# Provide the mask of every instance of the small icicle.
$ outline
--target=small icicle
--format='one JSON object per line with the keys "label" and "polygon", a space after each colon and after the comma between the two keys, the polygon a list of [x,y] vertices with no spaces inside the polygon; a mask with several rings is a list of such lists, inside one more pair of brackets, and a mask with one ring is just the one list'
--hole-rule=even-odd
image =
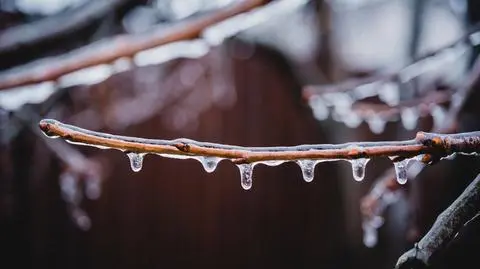
{"label": "small icicle", "polygon": [[206,172],[211,173],[215,170],[218,164],[222,159],[217,157],[213,157],[207,156],[209,157],[201,157],[198,159],[201,163]]}
{"label": "small icicle", "polygon": [[303,178],[306,182],[310,182],[314,179],[314,175],[315,167],[318,162],[313,160],[298,160],[297,163],[300,167],[302,172]]}
{"label": "small icicle", "polygon": [[[397,182],[402,185],[406,183],[408,179],[407,173],[407,169],[408,163],[410,160],[411,159],[405,159],[403,160],[394,162],[395,172],[396,172]],[[395,157],[391,157],[392,160]]]}
{"label": "small icicle", "polygon": [[408,107],[401,110],[401,120],[403,125],[405,129],[410,130],[411,130],[415,129],[419,117],[419,113],[417,109],[413,107]]}
{"label": "small icicle", "polygon": [[145,155],[146,154],[142,153],[129,152],[127,155],[130,161],[130,165],[132,170],[135,172],[139,172],[142,168],[143,163],[143,159]]}
{"label": "small icicle", "polygon": [[363,180],[365,176],[365,172],[366,166],[368,162],[371,159],[365,158],[361,158],[357,159],[354,159],[350,160],[350,162],[352,166],[352,170],[353,176],[356,181],[361,181]]}
{"label": "small icicle", "polygon": [[314,117],[318,120],[322,121],[328,118],[329,114],[329,110],[325,101],[323,98],[317,95],[315,95],[310,98],[309,103],[310,107],[312,108]]}
{"label": "small icicle", "polygon": [[237,167],[239,168],[241,179],[241,186],[244,188],[242,189],[249,190],[252,186],[252,180],[254,164],[250,163],[246,163],[248,164],[238,164]]}
{"label": "small icicle", "polygon": [[372,115],[374,116],[368,117],[366,121],[371,131],[376,134],[379,134],[383,132],[386,124],[385,120],[383,120],[380,116],[376,115]]}

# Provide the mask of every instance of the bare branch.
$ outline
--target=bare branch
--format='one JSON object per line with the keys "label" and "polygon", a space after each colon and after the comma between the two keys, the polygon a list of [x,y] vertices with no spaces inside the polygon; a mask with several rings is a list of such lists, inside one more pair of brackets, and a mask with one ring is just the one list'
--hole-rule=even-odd
{"label": "bare branch", "polygon": [[199,36],[204,29],[238,14],[245,12],[268,2],[267,0],[247,0],[243,1],[238,1],[228,6],[211,13],[176,24],[166,29],[160,28],[147,33],[131,35],[121,35],[104,40],[99,41],[85,47],[70,52],[60,57],[48,58],[18,67],[10,69],[4,72],[0,73],[0,90],[45,81],[54,80],[65,74],[95,65],[111,62],[121,57],[132,57],[135,53],[169,43],[184,40],[188,40]]}
{"label": "bare branch", "polygon": [[414,248],[404,253],[398,260],[395,268],[412,268],[412,264],[421,265],[429,265],[433,256],[441,250],[445,248],[448,243],[453,239],[459,231],[466,223],[477,215],[480,210],[480,173],[453,203],[439,215],[431,228],[428,232],[418,243]]}

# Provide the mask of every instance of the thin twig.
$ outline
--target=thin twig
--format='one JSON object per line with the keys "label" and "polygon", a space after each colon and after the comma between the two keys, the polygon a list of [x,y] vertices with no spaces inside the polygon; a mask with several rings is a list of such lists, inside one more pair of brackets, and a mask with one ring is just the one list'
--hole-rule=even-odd
{"label": "thin twig", "polygon": [[430,133],[418,132],[415,139],[402,141],[368,142],[337,144],[339,145],[329,144],[305,145],[282,147],[245,147],[195,141],[188,139],[164,140],[147,139],[115,135],[87,130],[71,125],[65,124],[55,120],[45,119],[40,121],[39,127],[47,136],[60,137],[70,142],[103,148],[110,148],[127,152],[144,153],[167,154],[181,156],[206,156],[230,159],[236,163],[248,163],[279,160],[290,161],[302,159],[328,159],[332,160],[341,159],[352,159],[391,156],[400,160],[424,154],[431,154],[439,158],[456,152],[468,154],[480,152],[480,132],[444,135]]}
{"label": "thin twig", "polygon": [[[451,133],[456,131],[456,122],[458,115],[462,109],[469,95],[475,88],[480,78],[480,57],[477,57],[470,71],[459,90],[455,93],[444,121],[442,121],[443,125],[435,126],[432,132],[439,133]],[[402,185],[396,180],[395,171],[392,167],[386,171],[374,184],[370,192],[361,199],[361,212],[366,217],[371,217],[371,213],[374,212],[381,213],[373,207],[377,207],[382,201],[383,197],[387,196],[392,193],[402,188]],[[416,177],[424,168],[419,166],[410,176],[412,178]],[[387,203],[392,203],[392,200],[384,200],[383,202],[390,201]],[[382,205],[381,208],[386,208],[387,205]]]}
{"label": "thin twig", "polygon": [[428,232],[418,243],[414,248],[404,253],[398,260],[395,268],[412,268],[412,265],[429,265],[433,256],[441,250],[445,248],[448,243],[452,240],[463,226],[466,223],[477,215],[480,210],[480,173],[453,203],[439,215],[431,228]]}
{"label": "thin twig", "polygon": [[455,47],[462,42],[469,42],[469,44],[474,44],[470,39],[472,35],[478,33],[480,30],[480,23],[479,23],[472,26],[464,35],[452,42],[433,51],[416,58],[408,65],[394,72],[383,74],[377,74],[362,78],[357,78],[345,80],[345,81],[332,84],[320,85],[308,85],[304,87],[303,92],[304,98],[308,99],[312,96],[335,92],[346,92],[365,85],[377,83],[396,82],[401,80],[402,74],[408,69],[410,69],[417,65],[420,65],[434,57],[439,55],[447,50]]}
{"label": "thin twig", "polygon": [[267,3],[267,0],[246,0],[242,1],[238,1],[228,6],[208,14],[181,22],[172,26],[167,29],[159,28],[147,33],[131,35],[121,35],[111,38],[105,40],[101,40],[90,45],[72,51],[62,56],[44,59],[28,64],[7,70],[7,71],[0,73],[0,90],[45,81],[54,80],[65,74],[95,65],[111,62],[121,57],[131,57],[138,52],[176,41],[187,40],[198,37],[204,29],[231,17]]}

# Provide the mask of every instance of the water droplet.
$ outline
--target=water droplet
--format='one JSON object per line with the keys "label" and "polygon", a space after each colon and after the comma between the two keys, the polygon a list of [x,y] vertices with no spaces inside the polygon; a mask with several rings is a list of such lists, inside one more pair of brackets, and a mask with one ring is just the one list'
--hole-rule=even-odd
{"label": "water droplet", "polygon": [[140,153],[129,152],[127,155],[130,161],[130,164],[132,171],[137,172],[139,172],[142,168],[143,163],[143,159],[145,155],[145,153]]}
{"label": "water droplet", "polygon": [[413,107],[406,107],[408,108],[404,108],[401,112],[401,120],[403,125],[405,129],[410,130],[411,130],[415,129],[419,117],[419,113],[417,109]]}
{"label": "water droplet", "polygon": [[394,162],[394,166],[398,183],[403,185],[404,184],[406,183],[408,179],[407,172],[407,166],[410,159],[405,159],[400,161]]}
{"label": "water droplet", "polygon": [[208,156],[210,157],[201,157],[198,159],[201,163],[206,172],[211,173],[215,170],[218,164],[222,159],[217,157],[212,157]]}
{"label": "water droplet", "polygon": [[361,181],[363,180],[365,176],[365,172],[366,166],[368,162],[371,159],[365,158],[361,158],[357,159],[349,160],[352,166],[352,170],[353,176],[356,181]]}
{"label": "water droplet", "polygon": [[242,189],[249,190],[252,186],[252,180],[254,164],[250,163],[246,164],[240,164],[236,166],[239,168],[241,179],[241,186],[244,188]]}
{"label": "water droplet", "polygon": [[298,160],[297,163],[300,167],[302,172],[303,178],[306,182],[310,182],[314,179],[314,175],[315,167],[318,162],[313,160]]}

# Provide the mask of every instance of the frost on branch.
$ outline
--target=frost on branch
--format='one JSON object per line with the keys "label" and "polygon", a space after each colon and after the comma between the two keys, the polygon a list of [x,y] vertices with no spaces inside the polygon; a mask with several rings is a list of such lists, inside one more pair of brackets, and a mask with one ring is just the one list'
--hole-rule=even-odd
{"label": "frost on branch", "polygon": [[242,188],[249,190],[252,186],[254,165],[265,164],[271,166],[278,165],[284,162],[296,162],[300,167],[304,178],[307,182],[312,180],[316,163],[326,161],[346,160],[351,162],[354,180],[361,181],[364,177],[366,164],[370,158],[379,157],[389,157],[393,162],[396,170],[397,180],[400,184],[406,183],[408,163],[412,160],[420,160],[426,162],[433,163],[453,154],[478,154],[480,150],[480,132],[475,132],[445,135],[439,134],[419,132],[415,139],[403,141],[363,142],[357,142],[341,144],[323,144],[282,147],[246,147],[203,142],[188,139],[160,140],[121,136],[91,131],[49,119],[40,120],[39,127],[47,136],[55,138],[60,137],[70,143],[96,147],[102,149],[116,149],[126,153],[129,159],[132,170],[138,172],[142,167],[143,159],[146,154],[156,154],[168,158],[185,159],[192,158],[200,161],[207,172],[212,172],[221,159],[228,159],[239,167]]}

